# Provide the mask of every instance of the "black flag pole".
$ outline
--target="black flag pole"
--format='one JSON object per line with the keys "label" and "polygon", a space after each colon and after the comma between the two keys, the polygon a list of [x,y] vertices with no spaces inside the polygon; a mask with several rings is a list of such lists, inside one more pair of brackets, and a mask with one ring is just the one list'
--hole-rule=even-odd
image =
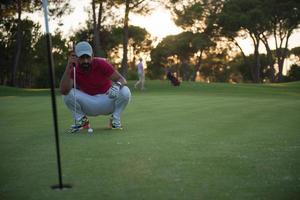
{"label": "black flag pole", "polygon": [[53,113],[54,129],[55,133],[56,151],[57,159],[58,177],[59,183],[60,184],[51,186],[52,189],[58,189],[71,188],[72,186],[68,184],[63,184],[62,176],[61,161],[60,153],[59,136],[58,132],[57,113],[56,101],[55,90],[55,76],[54,69],[53,65],[54,65],[52,53],[52,46],[51,35],[49,31],[48,16],[48,0],[43,0],[44,15],[45,19],[46,36],[48,53],[48,62],[50,81],[51,85],[51,89],[52,109]]}

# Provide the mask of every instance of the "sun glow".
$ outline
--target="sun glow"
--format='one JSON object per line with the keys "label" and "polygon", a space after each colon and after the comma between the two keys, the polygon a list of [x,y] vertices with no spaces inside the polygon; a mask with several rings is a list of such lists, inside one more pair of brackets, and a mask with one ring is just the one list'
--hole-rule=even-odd
{"label": "sun glow", "polygon": [[169,35],[176,34],[182,32],[182,29],[176,26],[172,19],[170,12],[162,8],[158,8],[151,14],[147,16],[133,15],[130,16],[131,24],[145,28],[151,35],[157,38],[160,40],[165,37]]}
{"label": "sun glow", "polygon": [[[159,41],[166,36],[180,33],[182,30],[181,28],[176,26],[173,20],[170,12],[162,6],[156,4],[155,9],[148,16],[143,16],[132,13],[129,14],[130,19],[129,24],[132,25],[139,26],[146,29],[151,35],[153,37]],[[69,15],[64,17],[59,21],[54,20],[49,18],[50,30],[52,33],[57,28],[62,31],[64,36],[67,37],[71,35],[79,29],[83,27],[88,17],[87,10],[90,6],[90,1],[86,0],[71,0],[70,3],[74,8],[74,11]],[[43,12],[39,13],[31,14],[33,19],[38,19],[44,30]],[[58,26],[61,22],[62,26]]]}

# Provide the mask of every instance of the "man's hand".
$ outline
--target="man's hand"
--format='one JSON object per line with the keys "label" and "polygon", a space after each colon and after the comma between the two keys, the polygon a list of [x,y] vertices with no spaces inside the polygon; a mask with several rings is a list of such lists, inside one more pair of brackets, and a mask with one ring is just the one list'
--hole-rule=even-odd
{"label": "man's hand", "polygon": [[74,51],[71,51],[69,54],[68,60],[68,64],[67,67],[71,68],[75,67],[77,62],[78,62],[78,60]]}
{"label": "man's hand", "polygon": [[121,83],[117,82],[118,83],[113,83],[113,84],[109,90],[108,93],[108,97],[112,99],[116,98],[119,94],[120,89],[121,85]]}

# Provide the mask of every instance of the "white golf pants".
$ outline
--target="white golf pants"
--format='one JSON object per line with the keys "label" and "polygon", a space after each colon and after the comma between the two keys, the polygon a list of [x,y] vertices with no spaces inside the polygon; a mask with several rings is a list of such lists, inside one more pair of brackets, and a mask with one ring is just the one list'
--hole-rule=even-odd
{"label": "white golf pants", "polygon": [[140,89],[142,89],[143,91],[144,87],[145,77],[143,73],[138,73],[139,80],[135,83],[135,87],[136,89],[138,85],[140,85]]}
{"label": "white golf pants", "polygon": [[[77,120],[81,119],[84,115],[91,116],[106,115],[113,114],[113,123],[117,125],[121,125],[120,118],[121,118],[121,114],[129,102],[131,97],[131,92],[127,86],[123,86],[120,90],[119,95],[113,99],[109,98],[107,94],[100,94],[92,96],[81,91],[77,89],[71,89],[68,95],[63,95],[64,102],[71,111],[75,119]],[[76,103],[75,101],[76,98]]]}

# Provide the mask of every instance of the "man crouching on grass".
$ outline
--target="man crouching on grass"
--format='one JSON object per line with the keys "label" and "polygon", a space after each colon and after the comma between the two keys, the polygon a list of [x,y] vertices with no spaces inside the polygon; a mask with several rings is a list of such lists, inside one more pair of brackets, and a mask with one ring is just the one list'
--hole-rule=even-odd
{"label": "man crouching on grass", "polygon": [[75,47],[75,52],[72,52],[68,59],[68,63],[61,80],[60,87],[61,92],[63,95],[64,102],[73,114],[76,123],[71,127],[70,132],[73,133],[85,128],[89,128],[89,121],[87,116],[110,115],[109,124],[110,128],[115,129],[122,129],[121,122],[121,115],[131,98],[131,93],[129,89],[126,85],[127,82],[124,77],[115,70],[112,65],[102,58],[97,57],[93,57],[93,50],[89,43],[83,41],[78,43]]}

